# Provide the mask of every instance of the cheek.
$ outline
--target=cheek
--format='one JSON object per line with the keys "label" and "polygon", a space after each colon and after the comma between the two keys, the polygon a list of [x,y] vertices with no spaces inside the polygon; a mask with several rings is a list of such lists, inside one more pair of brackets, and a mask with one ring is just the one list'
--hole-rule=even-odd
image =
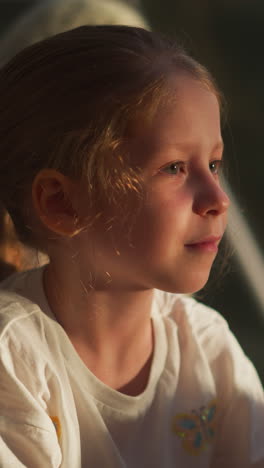
{"label": "cheek", "polygon": [[149,208],[150,207],[154,210],[160,211],[162,208],[164,211],[171,210],[180,210],[186,207],[191,204],[192,197],[192,193],[189,187],[185,184],[179,185],[171,176],[165,184],[163,180],[167,177],[161,175],[157,182],[150,188],[146,195],[146,207]]}
{"label": "cheek", "polygon": [[[151,188],[145,195],[140,207],[137,202],[132,196],[128,207],[126,199],[124,205],[126,209],[122,215],[118,212],[110,210],[106,213],[105,219],[101,221],[101,232],[104,232],[103,239],[96,237],[106,254],[112,256],[117,260],[121,261],[126,259],[133,263],[141,259],[144,262],[147,257],[152,258],[165,257],[178,250],[186,238],[186,232],[188,232],[190,225],[191,202],[190,197],[186,190],[176,190],[174,184],[169,185],[171,186]],[[107,224],[107,231],[105,221],[113,219],[113,222]]]}
{"label": "cheek", "polygon": [[136,222],[132,232],[132,236],[138,248],[145,249],[155,249],[158,251],[168,248],[179,240],[179,242],[184,238],[190,221],[191,205],[188,195],[185,193],[170,194],[159,191],[153,191],[149,193],[143,208]]}
{"label": "cheek", "polygon": [[147,213],[146,218],[151,220],[154,224],[157,222],[162,225],[162,228],[166,230],[171,227],[180,228],[178,229],[184,228],[189,218],[191,211],[191,200],[189,194],[186,190],[165,190],[156,192],[150,193],[147,207]]}

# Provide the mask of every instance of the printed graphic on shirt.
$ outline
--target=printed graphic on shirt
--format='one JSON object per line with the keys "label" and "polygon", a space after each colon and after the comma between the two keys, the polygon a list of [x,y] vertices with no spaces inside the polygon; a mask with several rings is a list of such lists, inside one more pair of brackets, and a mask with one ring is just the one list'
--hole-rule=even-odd
{"label": "printed graphic on shirt", "polygon": [[208,405],[200,407],[198,410],[193,410],[189,413],[185,413],[177,414],[173,419],[172,430],[182,441],[182,446],[190,455],[198,455],[203,451],[208,449],[214,440],[216,429],[216,423],[217,407],[216,400],[212,400]]}
{"label": "printed graphic on shirt", "polygon": [[59,418],[56,416],[50,416],[51,419],[55,427],[57,435],[58,441],[60,441],[61,435],[61,426]]}

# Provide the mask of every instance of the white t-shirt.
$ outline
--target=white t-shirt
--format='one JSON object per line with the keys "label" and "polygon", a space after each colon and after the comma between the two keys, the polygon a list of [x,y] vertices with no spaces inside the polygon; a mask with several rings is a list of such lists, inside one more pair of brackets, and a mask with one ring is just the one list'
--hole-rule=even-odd
{"label": "white t-shirt", "polygon": [[143,393],[134,397],[123,394],[106,386],[89,371],[75,350],[63,328],[57,323],[48,305],[42,286],[42,268],[14,276],[2,283],[0,304],[0,468],[47,468],[51,467],[76,468],[201,468],[243,468],[255,466],[264,467],[264,397],[262,388],[254,367],[246,357],[222,317],[216,312],[188,297],[155,291],[152,313],[155,337],[155,347],[149,381]]}

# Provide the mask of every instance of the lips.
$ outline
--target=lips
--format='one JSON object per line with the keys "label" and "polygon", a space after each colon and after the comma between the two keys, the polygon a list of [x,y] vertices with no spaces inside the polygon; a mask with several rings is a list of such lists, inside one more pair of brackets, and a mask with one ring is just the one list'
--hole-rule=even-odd
{"label": "lips", "polygon": [[217,252],[219,243],[222,237],[223,236],[209,236],[200,239],[196,241],[185,244],[185,247],[191,250],[196,251],[213,252]]}

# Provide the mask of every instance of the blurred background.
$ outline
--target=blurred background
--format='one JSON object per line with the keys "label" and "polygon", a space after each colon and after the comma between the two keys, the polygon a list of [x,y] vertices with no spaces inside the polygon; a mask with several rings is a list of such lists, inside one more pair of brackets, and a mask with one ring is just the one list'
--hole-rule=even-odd
{"label": "blurred background", "polygon": [[216,308],[229,322],[230,326],[246,353],[254,363],[264,384],[264,266],[263,262],[264,242],[264,159],[263,151],[264,119],[264,66],[263,49],[264,3],[260,0],[215,0],[211,3],[207,0],[99,0],[0,0],[0,64],[16,53],[22,47],[47,35],[85,23],[113,23],[136,24],[179,38],[188,50],[212,72],[225,98],[226,104],[223,131],[228,172],[228,187],[232,187],[233,210],[231,212],[226,244],[232,250],[224,272],[219,274],[219,267],[216,265],[206,288],[197,295],[199,300]]}

